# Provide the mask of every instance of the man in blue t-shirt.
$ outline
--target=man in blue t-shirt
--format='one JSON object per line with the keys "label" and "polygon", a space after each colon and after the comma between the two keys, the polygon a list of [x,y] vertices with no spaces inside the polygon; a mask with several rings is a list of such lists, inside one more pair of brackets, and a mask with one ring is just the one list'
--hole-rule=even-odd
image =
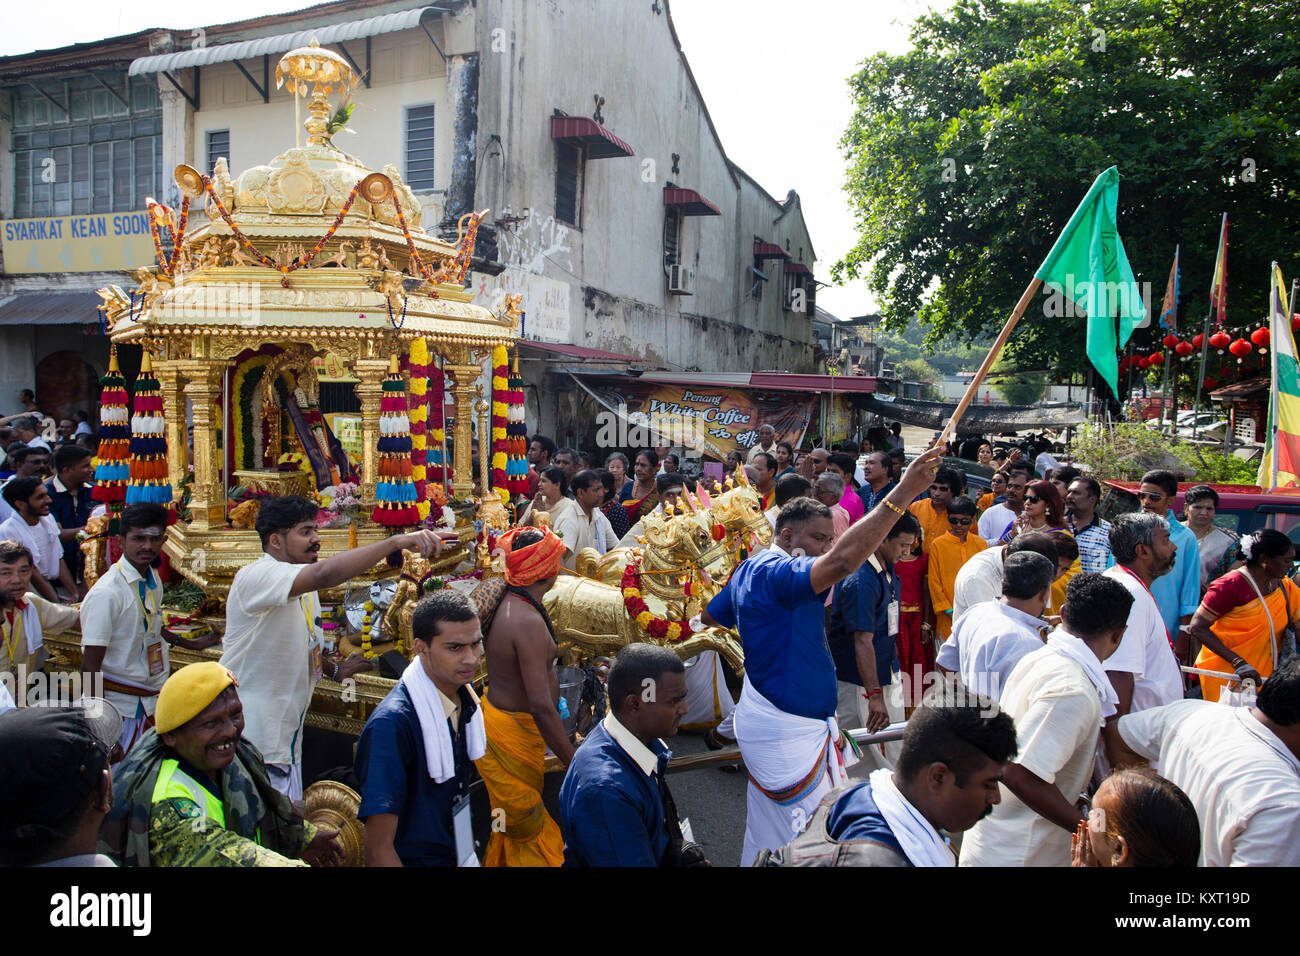
{"label": "man in blue t-shirt", "polygon": [[[836,671],[838,691],[837,719],[842,730],[864,727],[873,733],[884,729],[892,722],[906,720],[902,684],[897,678],[899,664],[896,648],[898,630],[901,584],[894,572],[894,562],[915,544],[920,524],[912,514],[900,516],[870,560],[836,587],[831,610],[828,638]],[[865,750],[861,776],[874,765],[892,766],[899,746],[891,743],[886,750],[871,748]],[[915,698],[920,698],[919,689],[914,688]]]}
{"label": "man in blue t-shirt", "polygon": [[810,498],[796,498],[781,508],[772,545],[738,565],[725,588],[708,605],[703,620],[738,631],[745,654],[746,674],[742,697],[735,713],[735,730],[750,780],[743,866],[751,863],[759,850],[783,845],[802,827],[824,793],[844,778],[841,739],[835,722],[837,691],[835,668],[825,634],[825,592],[859,568],[879,546],[909,502],[928,485],[938,467],[939,453],[931,450],[914,460],[896,487],[869,515],[855,523],[832,546],[833,526],[829,508]]}
{"label": "man in blue t-shirt", "polygon": [[442,866],[477,865],[470,829],[469,786],[473,761],[484,755],[486,739],[478,698],[470,687],[482,650],[482,635],[476,610],[465,594],[449,589],[434,592],[418,602],[412,618],[414,660],[368,720],[357,745],[355,771],[362,787],[358,817],[365,823],[365,862],[367,866]]}

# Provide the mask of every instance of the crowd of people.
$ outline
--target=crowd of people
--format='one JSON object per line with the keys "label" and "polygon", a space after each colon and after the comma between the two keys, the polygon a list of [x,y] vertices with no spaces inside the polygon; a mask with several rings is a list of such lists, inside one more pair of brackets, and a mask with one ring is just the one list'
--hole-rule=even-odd
{"label": "crowd of people", "polygon": [[[367,865],[696,866],[709,862],[682,827],[666,778],[669,740],[684,726],[704,730],[709,747],[737,746],[747,778],[743,865],[1181,866],[1300,863],[1288,832],[1300,811],[1300,676],[1291,628],[1300,613],[1292,540],[1269,529],[1239,541],[1214,527],[1215,492],[1205,485],[1186,492],[1187,523],[1175,520],[1176,476],[1152,470],[1139,483],[1140,511],[1103,521],[1098,480],[1069,466],[975,449],[992,473],[990,493],[974,497],[962,471],[943,466],[937,446],[906,462],[898,432],[872,435],[870,452],[848,442],[799,454],[764,425],[754,446],[727,463],[747,475],[773,528],[771,544],[748,553],[701,615],[703,625],[734,629],[746,653],[738,695],[712,651],[685,665],[672,650],[647,642],[623,648],[603,675],[608,707],[576,742],[564,726],[556,667],[560,642],[542,599],[586,548],[600,554],[637,541],[647,516],[674,507],[687,489],[716,486],[717,472],[688,477],[669,446],[598,458],[536,434],[529,439],[528,498],[501,544],[505,586],[491,598],[447,588],[425,595],[412,614],[413,658],[367,721],[354,753]],[[320,559],[315,503],[299,496],[264,500],[255,521],[264,554],[236,574],[227,599],[225,635],[185,638],[166,629],[156,566],[169,517],[160,505],[128,505],[118,520],[119,559],[85,592],[75,538],[89,511],[89,461],[74,441],[57,448],[49,480],[35,444],[6,450],[14,471],[2,494],[14,512],[0,526],[0,592],[10,673],[42,666],[42,635],[80,627],[83,679],[99,693],[74,707],[23,708],[0,716],[0,758],[12,783],[0,797],[0,863],[30,865],[335,865],[343,856],[337,833],[303,820],[303,733],[314,686],[323,678],[344,682],[371,663],[326,653],[320,596],[404,549],[435,558],[453,537],[424,529]],[[493,815],[486,846],[475,848],[469,792],[477,771]],[[548,753],[565,769],[555,817],[542,799]],[[171,670],[169,648],[200,650],[220,644],[220,657]],[[43,734],[80,759],[56,765],[35,756]],[[849,732],[903,727],[901,738],[860,746]],[[1180,662],[1207,673],[1189,681]],[[486,694],[472,687],[482,665]]]}

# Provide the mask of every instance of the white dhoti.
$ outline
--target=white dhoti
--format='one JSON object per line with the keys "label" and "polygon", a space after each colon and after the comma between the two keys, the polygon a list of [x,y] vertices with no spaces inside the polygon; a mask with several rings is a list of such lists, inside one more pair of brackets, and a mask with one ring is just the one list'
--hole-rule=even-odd
{"label": "white dhoti", "polygon": [[840,734],[836,718],[816,719],[784,713],[759,693],[746,676],[741,698],[734,715],[736,735],[749,777],[746,826],[741,865],[750,866],[760,850],[781,848],[802,830],[827,792],[846,780],[845,762],[837,746]]}
{"label": "white dhoti", "polygon": [[292,801],[303,801],[303,785],[301,764],[266,764],[269,781],[274,789],[288,797]]}
{"label": "white dhoti", "polygon": [[688,711],[681,723],[681,729],[702,732],[716,727],[723,721],[730,717],[736,706],[727,687],[723,665],[717,651],[707,650],[686,662],[686,703]]}
{"label": "white dhoti", "polygon": [[[868,727],[868,702],[860,685],[837,680],[838,690],[837,714],[841,730],[846,731]],[[893,769],[901,751],[901,740],[883,744],[861,744],[861,762],[855,766],[849,776],[855,779],[865,779],[876,769]],[[898,723],[907,720],[901,681],[896,676],[891,683],[882,687],[882,698],[890,723]]]}

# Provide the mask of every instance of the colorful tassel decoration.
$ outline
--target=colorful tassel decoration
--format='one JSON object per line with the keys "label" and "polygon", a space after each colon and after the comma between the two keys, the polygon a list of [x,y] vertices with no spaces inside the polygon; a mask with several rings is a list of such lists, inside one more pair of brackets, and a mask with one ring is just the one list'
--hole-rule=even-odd
{"label": "colorful tassel decoration", "polygon": [[429,482],[443,483],[447,479],[446,456],[446,446],[444,426],[445,379],[442,369],[435,364],[430,364],[428,395],[428,420],[427,478]]}
{"label": "colorful tassel decoration", "polygon": [[126,385],[118,364],[115,347],[111,347],[108,371],[100,380],[101,401],[98,450],[95,460],[95,483],[92,494],[93,500],[103,503],[111,516],[109,533],[116,533],[117,517],[126,499],[126,488],[130,473],[128,462],[130,432]]}
{"label": "colorful tassel decoration", "polygon": [[153,375],[150,353],[144,351],[140,373],[134,385],[134,404],[129,442],[129,481],[125,490],[125,504],[151,503],[169,506],[173,500],[172,488],[168,478],[167,445],[160,384]]}
{"label": "colorful tassel decoration", "polygon": [[409,362],[411,408],[409,416],[412,447],[411,452],[412,478],[415,488],[415,498],[420,520],[425,520],[431,511],[428,496],[427,463],[428,445],[427,423],[428,419],[428,395],[430,354],[424,337],[417,337],[411,344]]}
{"label": "colorful tassel decoration", "polygon": [[378,481],[375,494],[377,504],[372,513],[372,520],[387,527],[413,526],[419,522],[415,485],[412,480],[412,444],[405,382],[401,373],[399,359],[395,354],[390,361],[390,372],[383,383],[383,393],[381,398],[380,435],[378,441]]}
{"label": "colorful tassel decoration", "polygon": [[505,345],[496,345],[492,353],[493,369],[491,382],[492,388],[491,417],[491,478],[492,486],[499,489],[507,486],[507,430],[508,354]]}
{"label": "colorful tassel decoration", "polygon": [[506,427],[507,441],[506,490],[511,494],[526,494],[528,490],[527,469],[527,425],[525,419],[523,384],[518,367],[517,350],[513,358],[507,393],[508,414]]}

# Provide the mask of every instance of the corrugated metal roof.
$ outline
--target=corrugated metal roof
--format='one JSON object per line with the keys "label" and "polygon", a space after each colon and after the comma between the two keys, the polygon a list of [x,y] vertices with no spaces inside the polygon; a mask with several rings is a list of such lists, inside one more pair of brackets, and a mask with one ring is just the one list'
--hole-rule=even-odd
{"label": "corrugated metal roof", "polygon": [[639,363],[643,360],[634,356],[575,345],[527,340],[522,340],[517,344],[522,348],[583,359],[627,363]]}
{"label": "corrugated metal roof", "polygon": [[575,140],[587,146],[587,159],[627,157],[633,156],[634,152],[631,146],[591,119],[584,117],[562,116],[551,116],[551,138],[558,140]]}
{"label": "corrugated metal roof", "polygon": [[47,325],[94,324],[98,323],[97,307],[101,304],[98,296],[93,291],[58,293],[27,291],[10,295],[0,300],[0,325],[6,326],[25,325]]}
{"label": "corrugated metal roof", "polygon": [[426,13],[438,12],[435,7],[425,6],[396,13],[244,41],[139,58],[132,62],[128,71],[129,76],[149,74],[270,55],[282,54],[294,49],[308,46],[314,38],[321,46],[415,28]]}

